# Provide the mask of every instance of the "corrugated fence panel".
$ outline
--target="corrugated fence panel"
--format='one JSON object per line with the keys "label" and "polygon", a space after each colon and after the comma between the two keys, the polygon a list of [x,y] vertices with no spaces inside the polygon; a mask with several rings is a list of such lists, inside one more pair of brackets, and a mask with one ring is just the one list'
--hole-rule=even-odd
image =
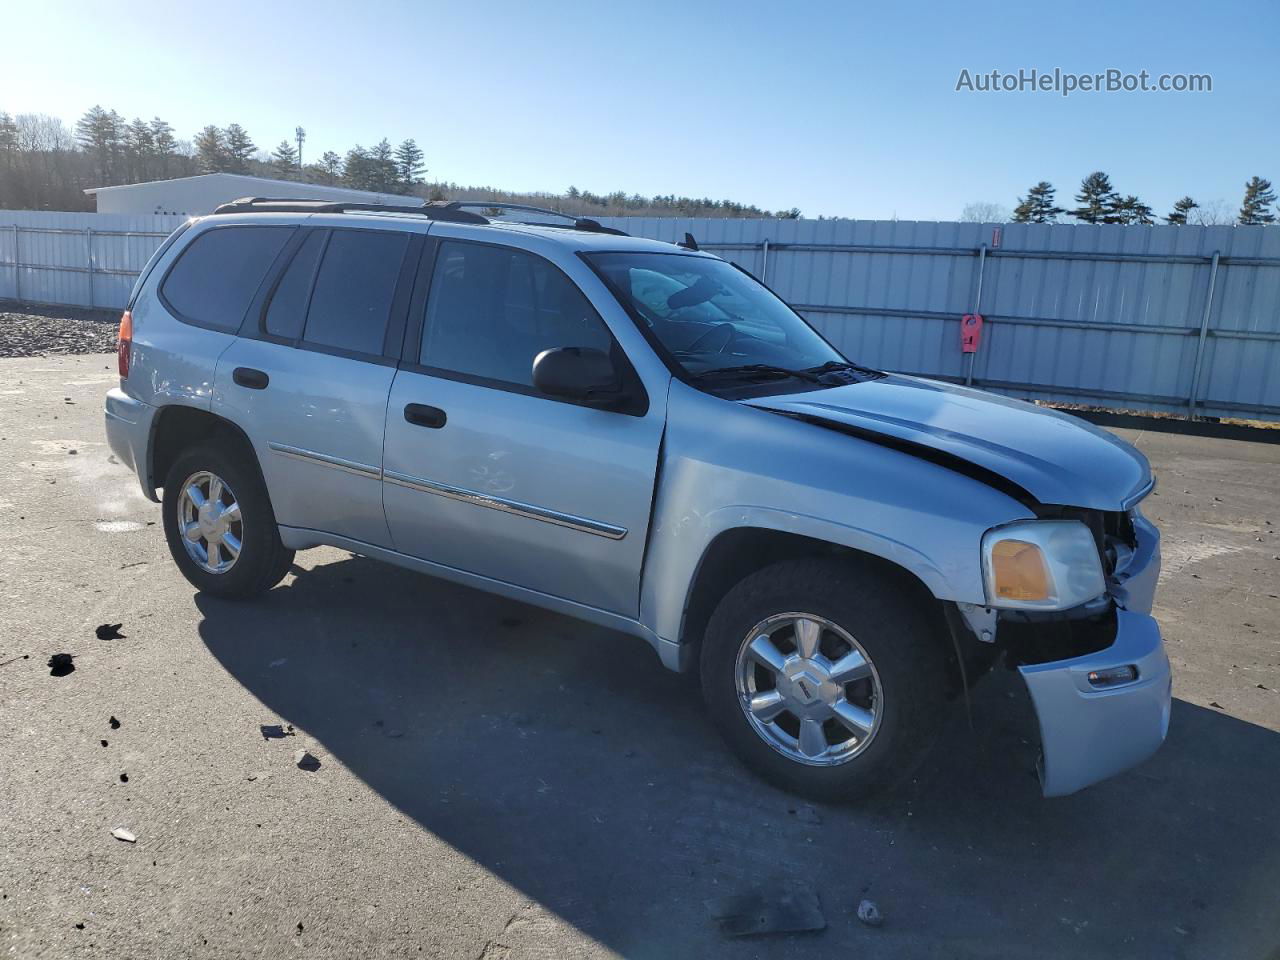
{"label": "corrugated fence panel", "polygon": [[184,221],[183,217],[0,210],[0,297],[12,299],[114,309],[123,307],[138,273],[164,237]]}
{"label": "corrugated fence panel", "polygon": [[[703,247],[731,259],[763,279],[849,356],[870,365],[964,382],[1018,397],[1112,407],[1280,420],[1280,228],[986,224],[891,221],[808,221],[617,218],[604,221],[638,236],[673,241],[690,232]],[[960,318],[971,311],[985,316],[982,345],[970,368],[959,348]],[[1207,301],[1210,310],[1202,348],[1200,334]]]}
{"label": "corrugated fence panel", "polygon": [[[1280,227],[1142,227],[881,221],[613,218],[602,221],[635,235],[675,242],[690,232],[703,248],[732,260],[766,282],[846,354],[872,366],[963,382],[1015,396],[1118,408],[1280,419]],[[147,258],[183,217],[0,211],[0,298],[120,308]],[[960,318],[973,311],[986,318],[979,353],[966,356],[959,349]]]}

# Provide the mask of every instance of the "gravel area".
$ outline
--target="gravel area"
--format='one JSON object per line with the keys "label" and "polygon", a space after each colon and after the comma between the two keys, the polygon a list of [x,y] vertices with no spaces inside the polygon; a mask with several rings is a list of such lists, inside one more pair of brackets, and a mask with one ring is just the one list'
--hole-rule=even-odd
{"label": "gravel area", "polygon": [[0,300],[0,357],[39,357],[43,356],[108,353],[115,351],[120,312],[105,310],[43,304],[28,304]]}

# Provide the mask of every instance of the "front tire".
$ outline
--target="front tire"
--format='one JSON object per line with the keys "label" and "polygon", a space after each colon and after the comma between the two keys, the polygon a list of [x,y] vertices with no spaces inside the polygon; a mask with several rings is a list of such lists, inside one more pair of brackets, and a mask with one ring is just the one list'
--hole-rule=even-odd
{"label": "front tire", "polygon": [[709,622],[701,653],[701,684],[711,718],[732,750],[749,768],[783,789],[822,801],[857,799],[893,786],[914,771],[936,739],[945,702],[945,655],[934,625],[907,591],[893,579],[853,564],[819,558],[776,563],[747,577],[726,593]]}
{"label": "front tire", "polygon": [[187,580],[204,594],[239,599],[254,597],[272,588],[286,575],[295,555],[283,546],[270,500],[257,467],[249,455],[227,444],[211,443],[183,451],[170,468],[164,481],[162,504],[164,531],[172,557]]}

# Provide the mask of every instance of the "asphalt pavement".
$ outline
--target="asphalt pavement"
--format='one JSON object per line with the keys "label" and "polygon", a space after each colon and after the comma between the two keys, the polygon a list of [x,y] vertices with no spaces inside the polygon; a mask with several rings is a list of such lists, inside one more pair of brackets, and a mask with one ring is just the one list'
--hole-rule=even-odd
{"label": "asphalt pavement", "polygon": [[[101,395],[115,382],[112,356],[0,360],[0,956],[184,958],[189,957],[705,958],[1280,957],[1280,445],[1119,429],[1150,455],[1161,483],[1147,510],[1165,530],[1165,568],[1157,604],[1175,671],[1173,720],[1166,746],[1142,767],[1066,799],[1042,800],[1034,775],[1035,720],[1018,676],[997,668],[974,692],[971,728],[958,708],[939,748],[914,782],[866,807],[812,806],[756,781],[721,748],[688,681],[665,671],[641,641],[327,548],[301,553],[292,575],[262,600],[236,604],[197,596],[168,559],[158,513],[104,444]],[[819,932],[729,940],[709,915],[706,901],[749,891],[816,893],[827,927]],[[869,928],[855,917],[861,899],[877,903],[885,924]],[[51,677],[47,659],[70,652],[75,671]],[[299,769],[296,751],[309,750],[319,768]],[[97,627],[117,624],[120,638],[98,639]]]}

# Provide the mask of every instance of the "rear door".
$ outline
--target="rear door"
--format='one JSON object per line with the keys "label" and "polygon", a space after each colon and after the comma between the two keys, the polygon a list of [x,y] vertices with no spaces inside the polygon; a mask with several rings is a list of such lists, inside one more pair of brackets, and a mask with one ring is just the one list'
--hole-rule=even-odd
{"label": "rear door", "polygon": [[397,550],[454,568],[634,618],[637,613],[639,581],[665,415],[666,390],[650,389],[642,407],[624,413],[597,409],[540,395],[531,383],[532,359],[545,348],[570,346],[616,349],[611,332],[580,288],[558,265],[528,250],[449,237],[450,228],[435,225],[424,261],[423,278],[411,309],[405,359],[393,385],[387,411],[384,500]]}
{"label": "rear door", "polygon": [[240,336],[219,360],[213,409],[245,428],[257,452],[279,524],[314,530],[380,546],[391,546],[381,495],[382,447],[386,405],[403,336],[405,315],[421,237],[401,230],[315,227],[301,229],[287,252],[288,258],[250,312]]}

